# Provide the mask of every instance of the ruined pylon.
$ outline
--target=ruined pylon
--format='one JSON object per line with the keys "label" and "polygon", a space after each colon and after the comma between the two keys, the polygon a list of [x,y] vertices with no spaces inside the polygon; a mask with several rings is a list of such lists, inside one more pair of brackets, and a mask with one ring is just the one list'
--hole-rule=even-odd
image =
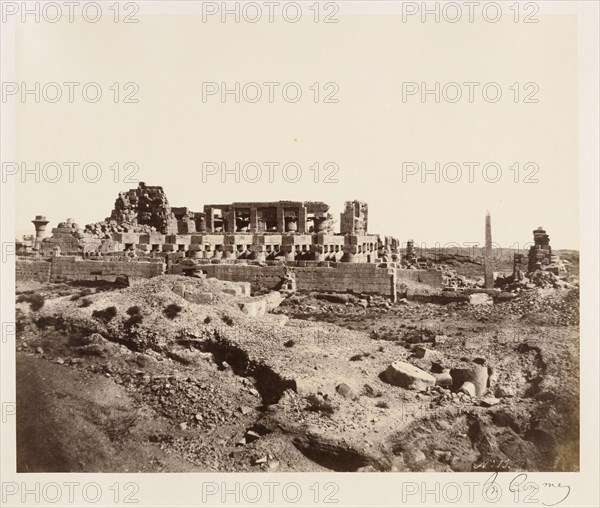
{"label": "ruined pylon", "polygon": [[485,237],[484,260],[484,288],[490,289],[494,287],[493,262],[492,242],[491,223],[491,217],[489,211],[486,212],[485,229]]}

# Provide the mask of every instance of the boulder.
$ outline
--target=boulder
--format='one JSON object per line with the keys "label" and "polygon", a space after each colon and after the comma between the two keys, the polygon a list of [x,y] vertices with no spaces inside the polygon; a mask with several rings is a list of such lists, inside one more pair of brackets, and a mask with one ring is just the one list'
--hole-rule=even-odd
{"label": "boulder", "polygon": [[348,385],[345,383],[340,383],[336,388],[337,393],[344,397],[349,399],[354,400],[357,398],[356,394],[352,388]]}
{"label": "boulder", "polygon": [[424,390],[435,385],[436,381],[436,378],[430,374],[408,363],[400,361],[396,361],[389,365],[384,373],[384,377],[387,382],[393,385],[409,389],[420,390]]}

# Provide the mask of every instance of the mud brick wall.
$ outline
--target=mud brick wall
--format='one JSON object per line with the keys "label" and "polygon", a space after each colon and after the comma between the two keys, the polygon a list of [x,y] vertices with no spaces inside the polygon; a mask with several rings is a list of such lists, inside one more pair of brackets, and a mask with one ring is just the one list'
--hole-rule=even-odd
{"label": "mud brick wall", "polygon": [[408,286],[425,285],[435,288],[441,288],[443,284],[442,272],[438,270],[423,270],[401,269],[397,269],[397,284],[404,284]]}
{"label": "mud brick wall", "polygon": [[110,261],[106,260],[94,261],[61,256],[53,259],[51,265],[50,282],[66,281],[87,280],[100,280],[113,281],[116,277],[125,275],[129,277],[150,278],[164,273],[164,265],[161,260],[153,261]]}
{"label": "mud brick wall", "polygon": [[51,263],[46,261],[32,261],[16,260],[16,280],[33,280],[41,282],[50,282],[51,267]]}

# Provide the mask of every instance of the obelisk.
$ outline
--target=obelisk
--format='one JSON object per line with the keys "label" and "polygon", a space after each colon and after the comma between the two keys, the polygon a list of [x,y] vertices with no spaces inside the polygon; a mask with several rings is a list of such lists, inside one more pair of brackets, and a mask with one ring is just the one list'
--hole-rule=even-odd
{"label": "obelisk", "polygon": [[486,212],[485,229],[485,237],[484,260],[484,284],[486,289],[492,289],[494,286],[493,263],[492,241],[491,224],[491,217],[489,211]]}

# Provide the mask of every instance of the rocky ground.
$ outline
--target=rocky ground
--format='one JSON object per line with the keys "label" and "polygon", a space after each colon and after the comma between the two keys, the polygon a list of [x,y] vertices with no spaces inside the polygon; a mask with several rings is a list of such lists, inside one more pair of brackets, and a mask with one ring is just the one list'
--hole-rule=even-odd
{"label": "rocky ground", "polygon": [[[393,304],[381,298],[365,298],[355,295],[294,294],[286,298],[275,311],[256,318],[246,312],[260,298],[242,295],[236,283],[164,275],[129,287],[20,283],[17,288],[17,338],[18,471],[459,471],[482,470],[574,471],[579,469],[579,298],[577,288],[524,290],[509,302],[477,305],[463,302],[444,305],[403,301]],[[456,386],[395,386],[384,373],[397,360],[421,369],[427,376],[465,366],[484,365],[490,375],[484,393],[472,395]]]}

